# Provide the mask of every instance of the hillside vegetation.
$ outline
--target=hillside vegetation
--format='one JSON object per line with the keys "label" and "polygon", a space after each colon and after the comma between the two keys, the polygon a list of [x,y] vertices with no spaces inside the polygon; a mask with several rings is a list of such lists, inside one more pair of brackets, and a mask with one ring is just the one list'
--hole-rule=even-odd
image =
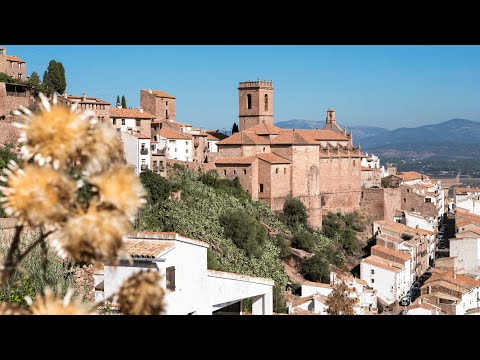
{"label": "hillside vegetation", "polygon": [[328,282],[328,276],[332,265],[346,270],[346,257],[358,254],[359,248],[355,241],[355,234],[360,226],[354,220],[362,218],[356,213],[345,216],[332,214],[327,217],[329,236],[320,231],[316,231],[308,227],[305,207],[297,199],[289,199],[282,213],[274,214],[269,207],[258,201],[252,201],[249,195],[241,188],[238,178],[232,181],[217,178],[216,172],[196,173],[175,165],[174,172],[168,180],[150,172],[141,173],[142,182],[149,193],[147,206],[141,210],[135,223],[135,230],[140,231],[173,231],[185,236],[201,240],[211,244],[208,253],[208,268],[239,273],[247,275],[272,278],[276,283],[274,304],[276,312],[285,311],[284,302],[280,301],[280,295],[289,281],[282,261],[292,257],[291,247],[298,248],[312,254],[307,258],[302,258],[298,265],[298,270],[307,280]]}

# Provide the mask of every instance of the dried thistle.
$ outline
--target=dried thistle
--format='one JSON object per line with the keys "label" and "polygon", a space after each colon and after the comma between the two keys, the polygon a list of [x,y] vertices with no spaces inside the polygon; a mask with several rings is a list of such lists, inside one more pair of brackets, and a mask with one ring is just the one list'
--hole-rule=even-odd
{"label": "dried thistle", "polygon": [[89,182],[97,188],[100,194],[100,201],[106,204],[110,204],[122,211],[130,218],[134,217],[138,210],[147,201],[143,198],[145,191],[139,179],[134,173],[133,169],[125,165],[115,164],[109,169],[97,175],[90,178]]}
{"label": "dried thistle", "polygon": [[81,165],[82,170],[88,174],[94,174],[109,168],[109,166],[113,163],[122,161],[124,157],[123,153],[123,149],[115,131],[111,126],[104,124],[98,123],[87,132],[83,146],[80,151],[76,156],[76,162]]}
{"label": "dried thistle", "polygon": [[144,271],[140,271],[127,279],[122,285],[118,293],[118,302],[122,313],[126,315],[159,315],[164,309],[163,301],[164,291],[160,285],[161,276],[158,272]]}
{"label": "dried thistle", "polygon": [[55,296],[52,291],[48,286],[45,290],[45,296],[37,294],[35,303],[32,304],[32,300],[28,297],[26,298],[27,302],[31,305],[30,309],[33,315],[88,315],[90,312],[86,306],[82,304],[80,298],[78,297],[72,302],[73,289],[68,289],[63,301],[59,296]]}
{"label": "dried thistle", "polygon": [[131,225],[127,217],[121,212],[117,210],[113,210],[99,209],[95,204],[91,204],[87,212],[71,216],[60,231],[54,234],[54,239],[51,244],[57,251],[60,256],[64,258],[68,255],[75,261],[83,261],[87,262],[96,261],[101,261],[114,262],[118,251],[123,243],[122,236],[129,231]]}
{"label": "dried thistle", "polygon": [[12,160],[8,165],[9,169],[4,169],[4,172],[8,175],[8,179],[0,176],[0,180],[6,182],[8,186],[0,188],[4,195],[0,200],[4,202],[3,206],[7,215],[13,215],[22,221],[31,225],[56,224],[65,221],[70,211],[70,208],[76,197],[76,183],[71,180],[63,173],[48,167],[39,167],[35,165],[27,165],[21,170]]}
{"label": "dried thistle", "polygon": [[30,313],[28,309],[17,304],[15,303],[4,302],[0,303],[0,315],[30,315]]}
{"label": "dried thistle", "polygon": [[33,113],[22,106],[23,115],[18,111],[15,113],[23,116],[24,122],[15,124],[22,130],[19,140],[23,144],[21,151],[25,159],[28,160],[33,157],[34,161],[41,166],[51,163],[57,169],[68,164],[74,154],[78,152],[84,145],[87,132],[93,121],[89,120],[92,114],[90,111],[81,111],[76,108],[76,104],[70,108],[64,105],[58,104],[56,96],[54,96],[52,107],[44,95],[40,93],[41,102],[40,111]]}

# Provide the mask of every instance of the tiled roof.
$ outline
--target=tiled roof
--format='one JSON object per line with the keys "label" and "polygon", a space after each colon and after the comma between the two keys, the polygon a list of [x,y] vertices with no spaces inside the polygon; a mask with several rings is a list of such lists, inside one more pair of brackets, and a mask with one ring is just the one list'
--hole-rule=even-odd
{"label": "tiled roof", "polygon": [[207,133],[214,138],[216,138],[218,140],[222,140],[229,137],[226,135],[216,130],[206,130]]}
{"label": "tiled roof", "polygon": [[285,144],[300,145],[304,144],[309,145],[318,145],[320,141],[346,141],[349,139],[343,135],[337,133],[330,130],[305,130],[285,129],[281,129],[279,135],[270,141],[273,144]]}
{"label": "tiled roof", "polygon": [[140,232],[132,232],[127,234],[126,237],[128,239],[143,239],[166,240],[173,240],[195,244],[200,245],[205,247],[209,247],[208,243],[200,240],[188,238],[181,235],[175,232],[161,232],[145,231]]}
{"label": "tiled roof", "polygon": [[282,129],[279,128],[273,125],[265,123],[262,122],[243,131],[247,132],[251,132],[256,134],[257,135],[278,135]]}
{"label": "tiled roof", "polygon": [[256,154],[258,158],[271,164],[289,164],[292,163],[288,160],[282,157],[272,153],[259,153],[257,154]]}
{"label": "tiled roof", "polygon": [[163,128],[159,130],[159,135],[162,137],[169,139],[180,139],[191,140],[191,136],[184,134],[162,127]]}
{"label": "tiled roof", "polygon": [[421,308],[427,310],[441,311],[441,308],[427,302],[426,301],[419,298],[413,304],[409,306],[408,310],[411,310]]}
{"label": "tiled roof", "polygon": [[129,253],[131,257],[144,258],[155,258],[159,256],[168,250],[174,247],[173,243],[155,240],[146,240],[126,239],[124,245],[124,249]]}
{"label": "tiled roof", "polygon": [[130,118],[147,119],[151,119],[155,117],[155,116],[145,112],[141,113],[138,109],[110,108],[110,117],[119,118]]}
{"label": "tiled roof", "polygon": [[259,136],[253,133],[243,132],[238,132],[227,138],[218,142],[217,145],[267,145],[271,142],[267,139]]}
{"label": "tiled roof", "polygon": [[[467,238],[476,238],[480,237],[480,227],[472,229],[468,230],[467,230],[454,238],[449,239],[451,240],[455,240]],[[472,235],[468,235],[468,233],[472,233]]]}
{"label": "tiled roof", "polygon": [[87,99],[84,101],[82,96],[74,96],[68,95],[66,100],[62,95],[57,98],[61,101],[65,101],[65,100],[70,103],[74,103],[77,102],[81,104],[89,104],[106,105],[110,105],[110,103],[95,97],[88,97],[84,98]]}
{"label": "tiled roof", "polygon": [[[175,97],[161,90],[152,90],[152,94],[153,94],[158,97],[167,98],[175,99]],[[143,91],[148,92],[150,91],[148,90],[142,89]]]}
{"label": "tiled roof", "polygon": [[251,156],[245,157],[220,158],[219,158],[215,160],[215,164],[250,164],[254,162],[257,158],[256,154]]}
{"label": "tiled roof", "polygon": [[388,261],[384,259],[377,256],[371,255],[369,257],[362,259],[362,262],[385,269],[386,270],[391,271],[396,273],[400,272],[404,269],[403,265],[392,261]]}
{"label": "tiled roof", "polygon": [[480,192],[480,188],[476,188],[462,187],[456,187],[454,188],[455,194],[465,194],[469,192]]}
{"label": "tiled roof", "polygon": [[302,285],[309,286],[313,287],[326,288],[332,289],[332,286],[329,284],[322,283],[316,282],[306,281],[302,283]]}
{"label": "tiled roof", "polygon": [[[469,289],[473,287],[480,287],[480,281],[461,274],[456,274],[454,278],[454,272],[450,271],[437,269],[438,271],[434,272],[430,278],[424,284],[430,284],[434,282],[441,281],[447,282],[459,287],[463,287],[464,288]],[[454,289],[451,286],[450,288]],[[453,289],[457,291],[459,290]]]}
{"label": "tiled roof", "polygon": [[135,137],[139,139],[150,139],[150,136],[144,134],[138,133],[132,133],[126,132],[124,131],[123,133],[133,137]]}
{"label": "tiled roof", "polygon": [[404,260],[405,261],[410,260],[410,256],[402,252],[397,251],[392,249],[389,249],[383,246],[379,245],[375,245],[370,249],[374,250],[393,256],[397,257]]}
{"label": "tiled roof", "polygon": [[384,229],[398,233],[414,236],[418,234],[431,234],[431,232],[429,231],[418,228],[412,228],[400,223],[395,222],[387,219],[385,220],[376,221],[375,223],[379,225],[381,229]]}
{"label": "tiled roof", "polygon": [[6,59],[8,61],[19,62],[24,63],[26,62],[16,56],[7,56]]}
{"label": "tiled roof", "polygon": [[418,179],[422,179],[422,178],[426,177],[426,176],[420,173],[413,171],[409,171],[411,172],[403,172],[397,173],[397,176],[401,178],[402,178],[402,180],[406,181]]}

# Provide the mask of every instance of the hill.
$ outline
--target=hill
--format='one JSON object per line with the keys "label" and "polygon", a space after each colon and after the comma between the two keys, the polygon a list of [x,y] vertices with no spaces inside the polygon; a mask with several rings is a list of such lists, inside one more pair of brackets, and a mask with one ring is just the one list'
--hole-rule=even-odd
{"label": "hill", "polygon": [[480,122],[464,119],[452,119],[441,123],[432,125],[427,125],[414,128],[401,128],[385,132],[377,136],[372,136],[361,139],[362,148],[370,150],[376,154],[386,158],[425,159],[436,159],[451,160],[466,159],[470,158],[475,159],[480,156]]}
{"label": "hill", "polygon": [[[292,120],[275,123],[277,127],[289,129],[314,129],[323,127],[324,123],[323,121],[308,120],[296,119],[292,119]],[[353,136],[354,142],[355,142],[366,137],[374,136],[383,133],[389,130],[382,128],[378,127],[364,126],[353,126],[347,128],[347,131],[353,131]]]}

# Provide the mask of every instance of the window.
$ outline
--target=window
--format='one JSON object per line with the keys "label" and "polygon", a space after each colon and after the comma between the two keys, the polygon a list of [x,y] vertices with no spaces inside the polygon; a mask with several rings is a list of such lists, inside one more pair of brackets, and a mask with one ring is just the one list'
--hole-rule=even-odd
{"label": "window", "polygon": [[22,63],[18,63],[18,69],[21,69],[22,67]]}
{"label": "window", "polygon": [[153,167],[157,167],[157,161],[153,161]]}
{"label": "window", "polygon": [[371,279],[371,283],[373,284],[374,283],[374,279]]}
{"label": "window", "polygon": [[174,151],[177,152],[177,148],[176,147]]}
{"label": "window", "polygon": [[140,120],[136,120],[136,125],[137,127],[141,126],[141,121]]}
{"label": "window", "polygon": [[265,146],[264,148],[263,146],[263,152],[267,151],[266,150]]}
{"label": "window", "polygon": [[287,172],[287,168],[284,168],[284,174],[288,173]]}
{"label": "window", "polygon": [[18,79],[21,80],[23,76],[23,74],[19,73],[18,75]]}
{"label": "window", "polygon": [[236,170],[233,170],[233,175],[236,175]]}
{"label": "window", "polygon": [[252,107],[252,101],[251,94],[247,94],[247,109],[251,109]]}
{"label": "window", "polygon": [[265,97],[265,111],[268,111],[268,94],[265,94],[264,99]]}
{"label": "window", "polygon": [[276,168],[276,174],[280,173],[279,172],[279,168]]}
{"label": "window", "polygon": [[259,192],[262,193],[263,193],[264,188],[263,184],[259,184]]}
{"label": "window", "polygon": [[371,269],[370,273],[373,274],[374,274],[374,269]]}
{"label": "window", "polygon": [[353,161],[353,166],[355,166],[356,165],[356,161],[354,159]]}
{"label": "window", "polygon": [[227,175],[227,171],[225,169],[224,171],[224,175],[226,176]]}
{"label": "window", "polygon": [[142,159],[142,165],[146,165],[146,162],[145,164],[146,160],[144,159]]}
{"label": "window", "polygon": [[166,111],[166,117],[168,120],[169,117],[168,113],[168,109],[164,110]]}
{"label": "window", "polygon": [[186,149],[186,153],[190,152],[188,151],[190,150]]}
{"label": "window", "polygon": [[407,188],[407,193],[411,192],[409,191],[411,190]]}
{"label": "window", "polygon": [[247,173],[247,170],[245,168],[243,171],[244,175],[248,174]]}
{"label": "window", "polygon": [[406,198],[404,198],[404,202],[406,202]]}
{"label": "window", "polygon": [[412,207],[411,210],[413,212],[416,210]]}
{"label": "window", "polygon": [[431,203],[431,200],[433,199],[429,198],[425,198],[425,202],[427,203]]}
{"label": "window", "polygon": [[167,267],[166,270],[166,288],[172,291],[175,291],[175,267],[173,266],[171,267]]}
{"label": "window", "polygon": [[145,143],[141,143],[141,149],[144,150],[145,148]]}
{"label": "window", "polygon": [[11,67],[15,66],[13,64],[13,62],[10,62]]}
{"label": "window", "polygon": [[113,119],[112,122],[113,125],[116,125],[116,119]]}
{"label": "window", "polygon": [[155,150],[155,146],[153,143],[151,146],[151,150]]}
{"label": "window", "polygon": [[125,119],[122,119],[122,125],[125,125]]}

